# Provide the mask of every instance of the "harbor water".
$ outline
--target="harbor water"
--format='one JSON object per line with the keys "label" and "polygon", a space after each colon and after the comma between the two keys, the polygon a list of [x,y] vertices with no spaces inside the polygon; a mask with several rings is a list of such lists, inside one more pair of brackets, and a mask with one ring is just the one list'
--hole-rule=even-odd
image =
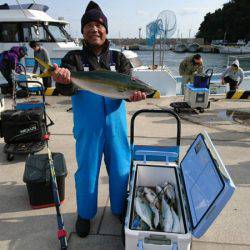
{"label": "harbor water", "polygon": [[[221,73],[226,69],[228,61],[228,55],[222,54],[204,53],[200,53],[203,59],[204,64],[204,68],[205,70],[211,68],[214,70],[214,73]],[[164,57],[164,63],[171,71],[173,75],[179,75],[178,69],[179,69],[180,62],[185,58],[192,55],[192,53],[176,53],[172,51],[166,51]],[[152,51],[135,51],[138,55],[144,65],[152,65],[153,58],[152,54],[153,55]],[[250,54],[248,57],[240,58],[239,56],[240,65],[244,71],[249,71],[250,69]],[[155,64],[159,64],[159,52],[158,50],[155,54]]]}

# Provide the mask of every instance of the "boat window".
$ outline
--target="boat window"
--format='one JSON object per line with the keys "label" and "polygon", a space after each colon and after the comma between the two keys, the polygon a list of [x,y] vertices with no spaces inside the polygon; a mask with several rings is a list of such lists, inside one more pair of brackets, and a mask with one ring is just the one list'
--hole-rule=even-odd
{"label": "boat window", "polygon": [[24,41],[27,42],[33,40],[43,42],[51,42],[51,40],[52,40],[50,36],[44,28],[43,26],[34,24],[24,24],[23,27],[23,31]]}
{"label": "boat window", "polygon": [[72,40],[72,38],[70,36],[61,24],[54,24],[50,23],[47,27],[50,33],[57,42],[73,41]]}
{"label": "boat window", "polygon": [[1,23],[0,26],[0,41],[3,42],[18,42],[20,41],[19,36],[20,36],[19,31],[19,27],[17,23]]}

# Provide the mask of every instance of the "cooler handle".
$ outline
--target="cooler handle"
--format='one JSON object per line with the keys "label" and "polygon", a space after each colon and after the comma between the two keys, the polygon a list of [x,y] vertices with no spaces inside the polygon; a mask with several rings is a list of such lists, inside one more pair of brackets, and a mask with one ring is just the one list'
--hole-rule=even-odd
{"label": "cooler handle", "polygon": [[178,146],[180,146],[181,127],[181,122],[179,116],[173,111],[169,109],[157,109],[159,110],[153,109],[141,109],[143,110],[138,110],[138,111],[134,113],[131,119],[130,136],[130,144],[133,145],[134,143],[134,129],[135,119],[139,114],[144,113],[163,113],[168,114],[172,116],[176,119],[177,127],[176,144]]}
{"label": "cooler handle", "polygon": [[143,150],[139,150],[135,152],[135,155],[139,155],[143,156],[143,162],[146,163],[147,161],[147,156],[160,156],[165,157],[166,164],[167,163],[169,162],[169,158],[172,157],[178,157],[178,154],[174,152],[161,152],[157,151]]}
{"label": "cooler handle", "polygon": [[137,246],[138,246],[138,250],[143,250],[143,240],[139,240]]}
{"label": "cooler handle", "polygon": [[[137,245],[138,249],[137,247],[138,250],[143,250],[143,244],[144,244],[143,240],[139,240]],[[173,242],[172,246],[172,250],[178,250],[178,244],[175,242]],[[170,244],[169,247],[171,247]],[[146,242],[145,244],[147,244]]]}
{"label": "cooler handle", "polygon": [[[205,74],[209,76],[209,82],[208,85],[210,85],[210,82],[213,75],[213,69],[207,69],[205,73]],[[210,75],[207,73],[210,72],[211,72]]]}

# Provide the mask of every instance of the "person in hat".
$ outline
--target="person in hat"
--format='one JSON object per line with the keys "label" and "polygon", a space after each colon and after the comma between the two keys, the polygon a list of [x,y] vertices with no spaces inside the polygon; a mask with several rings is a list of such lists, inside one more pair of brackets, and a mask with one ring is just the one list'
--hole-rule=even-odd
{"label": "person in hat", "polygon": [[5,92],[11,94],[12,92],[13,87],[12,70],[14,70],[18,73],[22,72],[19,66],[20,61],[26,54],[27,56],[27,48],[24,46],[14,46],[8,51],[3,51],[0,55],[0,70],[3,76],[6,80],[8,83]]}
{"label": "person in hat", "polygon": [[[56,83],[56,87],[61,94],[68,95],[72,95],[72,105],[74,124],[73,132],[76,142],[76,156],[78,168],[75,174],[75,181],[77,204],[77,211],[78,215],[76,223],[76,233],[81,237],[85,237],[89,234],[90,228],[90,221],[96,215],[97,209],[98,178],[103,154],[106,167],[109,177],[109,187],[111,207],[112,213],[122,220],[122,215],[124,210],[130,165],[130,149],[127,138],[127,129],[125,101],[101,96],[84,90],[79,90],[70,82],[70,71],[90,71],[98,69],[115,70],[120,73],[126,74],[130,74],[132,65],[121,52],[110,50],[107,38],[108,30],[108,22],[106,17],[96,2],[90,1],[81,20],[81,30],[84,39],[83,44],[83,49],[69,52],[64,57],[60,68],[54,63],[54,69],[52,76]],[[131,96],[130,101],[138,101],[146,98],[146,94],[141,92],[136,92]]]}
{"label": "person in hat", "polygon": [[231,66],[227,67],[227,69],[223,72],[221,77],[222,79],[222,84],[224,84],[229,83],[230,89],[230,91],[235,91],[239,86],[242,82],[244,78],[244,73],[242,69],[241,67],[240,69],[240,65],[238,60],[235,60],[232,64]]}
{"label": "person in hat", "polygon": [[179,73],[182,77],[182,94],[184,91],[184,85],[188,83],[192,83],[194,80],[194,75],[197,74],[202,74],[203,72],[203,60],[200,54],[195,54],[195,55],[187,57],[180,63],[179,69]]}
{"label": "person in hat", "polygon": [[[48,51],[40,45],[40,43],[36,41],[30,41],[29,45],[34,51],[34,57],[38,58],[45,62],[45,63],[50,64],[50,60]],[[37,69],[39,65],[40,70],[40,74],[42,74],[45,70],[46,69],[35,60],[34,68],[33,69],[33,73],[35,74],[37,70]],[[52,83],[51,77],[44,77],[43,79],[43,83],[45,88],[51,87],[51,83]]]}

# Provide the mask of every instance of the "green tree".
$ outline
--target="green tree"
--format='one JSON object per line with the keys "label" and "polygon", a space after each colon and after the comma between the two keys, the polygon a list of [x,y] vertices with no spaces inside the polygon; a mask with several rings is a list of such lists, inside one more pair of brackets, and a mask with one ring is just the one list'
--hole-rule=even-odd
{"label": "green tree", "polygon": [[250,40],[250,0],[232,0],[227,3],[225,3],[221,9],[217,9],[214,13],[207,13],[204,18],[203,22],[202,22],[196,35],[197,38],[204,38],[206,42],[210,42],[213,40],[224,39],[224,36],[226,36],[226,40],[230,42],[237,42],[238,39],[245,39],[246,41]]}

